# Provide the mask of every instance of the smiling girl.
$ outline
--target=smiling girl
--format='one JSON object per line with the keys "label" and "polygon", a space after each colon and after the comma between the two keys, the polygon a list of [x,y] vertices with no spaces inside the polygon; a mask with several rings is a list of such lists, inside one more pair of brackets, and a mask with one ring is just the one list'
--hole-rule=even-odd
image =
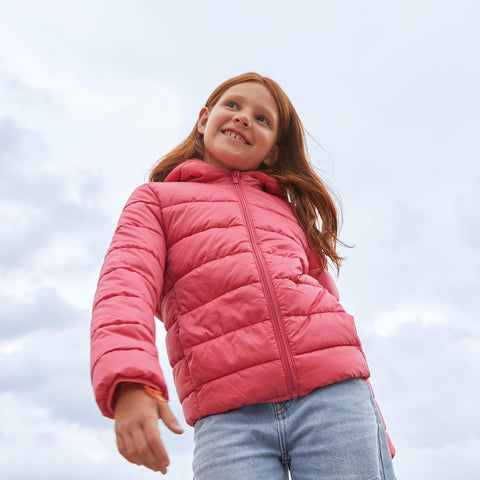
{"label": "smiling girl", "polygon": [[114,418],[118,449],[129,461],[166,474],[168,458],[157,427],[159,418],[175,433],[183,432],[167,405],[168,394],[155,345],[155,315],[166,327],[166,346],[178,394],[187,423],[195,428],[194,478],[198,480],[266,478],[304,480],[324,478],[369,480],[394,478],[392,463],[393,450],[368,382],[370,374],[352,316],[344,311],[326,261],[339,268],[342,259],[337,253],[338,213],[331,195],[306,158],[303,128],[293,106],[276,82],[253,72],[224,81],[209,97],[189,137],[161,160],[151,173],[150,182],[136,189],[124,208],[101,271],[94,303],[92,323],[92,380],[98,404],[105,416]]}
{"label": "smiling girl", "polygon": [[276,144],[278,123],[278,115],[276,106],[271,94],[265,87],[258,83],[249,82],[232,86],[213,108],[203,107],[200,113],[197,125],[198,132],[203,136],[205,145],[209,145],[205,152],[204,161],[221,168],[245,170],[257,170],[262,163],[271,165],[277,160],[279,148]]}

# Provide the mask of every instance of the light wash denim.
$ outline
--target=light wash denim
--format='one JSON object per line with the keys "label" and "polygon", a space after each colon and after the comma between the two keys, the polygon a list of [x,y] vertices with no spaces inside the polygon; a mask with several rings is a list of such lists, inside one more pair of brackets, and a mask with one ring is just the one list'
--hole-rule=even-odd
{"label": "light wash denim", "polygon": [[292,480],[394,480],[395,476],[384,427],[370,389],[364,379],[355,378],[316,389],[306,396],[282,402],[254,404],[220,414],[204,417],[196,422],[194,436],[195,444],[193,467],[195,480],[286,480],[290,470]]}

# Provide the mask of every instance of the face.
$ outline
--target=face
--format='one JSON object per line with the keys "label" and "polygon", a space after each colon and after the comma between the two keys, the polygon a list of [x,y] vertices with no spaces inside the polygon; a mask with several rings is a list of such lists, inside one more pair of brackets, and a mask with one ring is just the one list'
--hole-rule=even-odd
{"label": "face", "polygon": [[205,154],[204,161],[213,165],[230,170],[238,169],[244,171],[257,169],[262,163],[273,164],[277,159],[278,155],[277,138],[279,114],[274,98],[265,86],[256,82],[246,82],[231,87],[222,96],[212,109],[202,108],[197,125],[198,131],[204,136]]}

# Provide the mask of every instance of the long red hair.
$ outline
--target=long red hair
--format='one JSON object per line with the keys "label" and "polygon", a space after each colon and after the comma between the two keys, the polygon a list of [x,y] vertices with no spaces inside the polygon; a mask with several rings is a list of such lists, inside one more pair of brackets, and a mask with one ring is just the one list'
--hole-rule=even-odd
{"label": "long red hair", "polygon": [[[225,92],[232,86],[246,82],[257,82],[265,86],[273,96],[279,112],[279,124],[277,142],[279,149],[278,160],[271,166],[262,163],[258,169],[277,179],[279,183],[286,191],[288,200],[299,223],[305,232],[310,246],[320,256],[324,269],[328,257],[338,271],[343,259],[336,253],[340,225],[341,213],[334,200],[335,196],[330,189],[317,175],[307,159],[304,128],[290,100],[278,84],[270,78],[251,72],[231,78],[217,87],[210,96],[205,105],[208,109],[212,109]],[[152,170],[148,180],[152,182],[162,182],[174,168],[185,160],[193,158],[204,159],[205,150],[203,142],[203,135],[199,133],[196,123],[188,137],[158,162]]]}

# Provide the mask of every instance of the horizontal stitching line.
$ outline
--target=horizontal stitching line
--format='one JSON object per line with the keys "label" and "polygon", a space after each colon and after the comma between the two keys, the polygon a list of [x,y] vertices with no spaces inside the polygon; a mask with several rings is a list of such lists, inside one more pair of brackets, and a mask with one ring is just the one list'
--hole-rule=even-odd
{"label": "horizontal stitching line", "polygon": [[140,200],[134,200],[126,204],[124,209],[126,209],[130,207],[132,205],[139,203],[141,203],[145,205],[150,205],[158,207],[160,207],[160,204],[158,203],[146,201]]}
{"label": "horizontal stitching line", "polygon": [[195,310],[202,307],[215,300],[225,295],[241,288],[245,287],[249,285],[257,284],[261,283],[260,280],[257,280],[240,285],[234,288],[222,293],[219,295],[213,298],[198,306],[197,306],[190,310],[184,312],[180,312],[181,315],[185,315],[189,314]]}
{"label": "horizontal stitching line", "polygon": [[228,200],[230,199],[220,200],[195,200],[191,199],[186,201],[167,205],[163,205],[163,209],[170,208],[178,206],[187,204],[208,203],[237,203],[237,199]]}
{"label": "horizontal stitching line", "polygon": [[266,319],[260,320],[254,323],[250,323],[246,325],[239,327],[233,328],[227,332],[223,332],[216,336],[195,344],[196,345],[188,346],[190,347],[185,347],[185,351],[189,351],[195,348],[200,345],[204,345],[204,344],[214,340],[222,337],[236,331],[242,330],[248,327],[269,321],[272,319],[268,318]]}
{"label": "horizontal stitching line", "polygon": [[298,240],[291,236],[281,231],[273,230],[265,227],[259,226],[255,226],[254,228],[258,230],[265,231],[272,233],[278,234],[278,235],[286,237],[298,244],[299,244]]}
{"label": "horizontal stitching line", "polygon": [[105,295],[95,302],[94,308],[97,308],[99,304],[105,301],[118,296],[126,297],[131,298],[138,298],[143,301],[150,307],[150,303],[147,299],[140,295],[127,292],[119,292],[117,293],[113,293]]}
{"label": "horizontal stitching line", "polygon": [[359,350],[360,350],[360,345],[358,344],[345,344],[341,345],[335,345],[322,347],[313,349],[306,352],[298,353],[294,353],[293,356],[295,357],[305,355],[314,352],[318,352],[320,351],[332,349],[339,348],[353,347]]}
{"label": "horizontal stitching line", "polygon": [[345,310],[341,309],[337,310],[329,309],[325,309],[327,310],[320,310],[315,312],[301,313],[284,314],[283,316],[286,317],[295,317],[302,316],[306,317],[318,314],[327,313],[346,313]]}
{"label": "horizontal stitching line", "polygon": [[[195,393],[196,393],[195,386],[194,389],[189,392],[189,393],[185,395],[181,401],[182,404],[184,400],[188,397]],[[193,386],[193,381],[192,384]]]}
{"label": "horizontal stitching line", "polygon": [[201,230],[198,231],[181,238],[168,246],[169,250],[171,248],[178,243],[182,241],[195,235],[215,229],[226,229],[234,227],[243,227],[243,224],[238,224],[236,225],[216,226],[211,227]]}
{"label": "horizontal stitching line", "polygon": [[147,328],[145,324],[140,322],[130,321],[124,321],[120,319],[116,319],[118,320],[111,321],[107,323],[100,323],[95,325],[95,330],[97,331],[98,329],[112,326],[129,325],[138,325],[143,326]]}
{"label": "horizontal stitching line", "polygon": [[250,369],[255,367],[258,366],[277,361],[280,361],[280,358],[273,358],[264,362],[256,363],[253,365],[243,368],[239,369],[235,371],[207,381],[203,383],[198,384],[196,388],[199,388],[213,382],[218,380],[235,374],[241,371]]}
{"label": "horizontal stitching line", "polygon": [[155,285],[146,275],[142,273],[138,270],[132,267],[128,266],[117,266],[119,267],[114,267],[108,270],[103,273],[102,277],[104,277],[118,270],[126,270],[137,274],[146,280],[151,286],[155,291],[156,286]]}
{"label": "horizontal stitching line", "polygon": [[137,245],[131,244],[122,244],[124,245],[111,247],[107,253],[107,255],[111,253],[113,251],[123,249],[134,249],[141,250],[145,251],[151,255],[156,259],[158,263],[162,263],[160,259],[156,253],[149,249],[145,247]]}
{"label": "horizontal stitching line", "polygon": [[255,203],[250,203],[249,201],[249,205],[256,207],[261,210],[266,210],[272,212],[285,218],[293,222],[294,218],[291,217],[276,210],[272,208],[265,207],[264,205],[258,205]]}
{"label": "horizontal stitching line", "polygon": [[229,253],[223,256],[213,259],[201,264],[197,265],[177,279],[175,283],[176,283],[186,276],[199,268],[203,267],[203,266],[213,262],[219,260],[223,259],[229,256],[234,256],[243,254],[247,253],[251,253],[249,249],[244,251],[233,253]]}
{"label": "horizontal stitching line", "polygon": [[135,347],[130,347],[132,348],[114,348],[106,351],[101,354],[95,362],[92,367],[92,372],[96,367],[97,363],[106,355],[114,352],[129,351],[140,351],[145,353],[155,358],[158,358],[158,356],[144,349],[139,348]]}
{"label": "horizontal stitching line", "polygon": [[155,229],[144,225],[127,222],[126,223],[122,223],[122,224],[118,226],[117,231],[121,230],[124,226],[130,226],[134,227],[147,229],[156,233],[163,236],[163,231],[155,230]]}

